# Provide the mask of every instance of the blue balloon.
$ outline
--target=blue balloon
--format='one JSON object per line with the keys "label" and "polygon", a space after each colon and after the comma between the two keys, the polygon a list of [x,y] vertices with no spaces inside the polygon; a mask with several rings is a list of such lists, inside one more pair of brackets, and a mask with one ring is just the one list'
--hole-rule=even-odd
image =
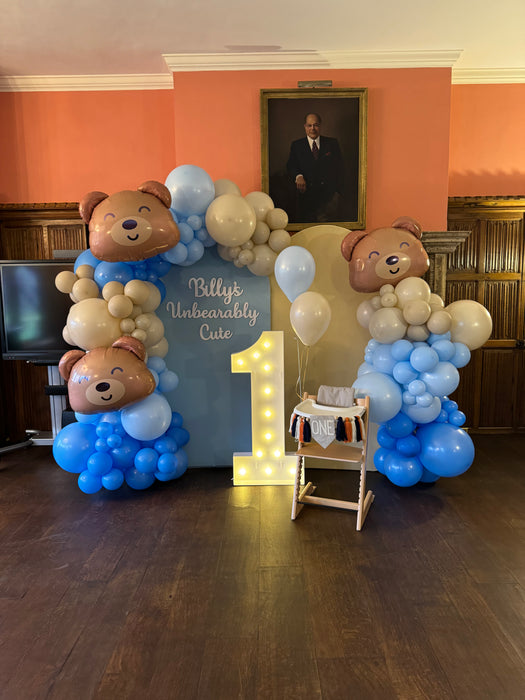
{"label": "blue balloon", "polygon": [[432,347],[437,353],[441,361],[449,361],[454,355],[456,351],[454,345],[451,341],[447,340],[440,339],[433,343]]}
{"label": "blue balloon", "polygon": [[123,439],[123,437],[115,433],[115,434],[110,435],[106,440],[106,442],[108,446],[108,448],[112,449],[120,447],[122,443]]}
{"label": "blue balloon", "polygon": [[169,427],[171,422],[172,416],[170,405],[162,394],[155,392],[139,402],[123,408],[121,414],[122,426],[129,435],[137,440],[154,440],[164,434]]}
{"label": "blue balloon", "polygon": [[365,361],[359,367],[357,372],[357,376],[371,372],[375,372],[373,365]]}
{"label": "blue balloon", "polygon": [[140,442],[127,435],[122,438],[122,442],[120,446],[111,450],[110,454],[113,460],[114,466],[124,471],[134,465],[134,458],[141,446]]}
{"label": "blue balloon", "polygon": [[161,258],[160,255],[155,256],[155,257],[148,260],[146,266],[147,271],[156,274],[158,278],[165,275],[171,270],[171,264],[167,261]]}
{"label": "blue balloon", "polygon": [[410,362],[404,361],[400,361],[394,366],[393,371],[393,376],[395,380],[399,383],[404,385],[409,383],[417,378],[419,374],[412,366]]}
{"label": "blue balloon", "polygon": [[471,353],[469,348],[462,343],[456,342],[453,343],[455,350],[454,355],[450,358],[450,362],[457,368],[461,368],[467,365],[471,358]]}
{"label": "blue balloon", "polygon": [[115,490],[121,487],[124,481],[124,474],[121,470],[117,469],[112,469],[111,471],[101,477],[102,486],[108,490]]}
{"label": "blue balloon", "polygon": [[397,360],[393,358],[390,345],[380,344],[373,352],[373,359],[372,363],[375,369],[376,370],[391,375],[394,367],[397,363]]}
{"label": "blue balloon", "polygon": [[307,291],[310,287],[314,279],[316,268],[314,259],[311,253],[301,246],[289,246],[280,252],[276,259],[274,268],[275,274],[275,278],[280,288],[291,302],[292,302],[301,294]]}
{"label": "blue balloon", "polygon": [[400,487],[409,487],[415,485],[421,478],[423,474],[423,465],[417,457],[406,457],[394,451],[386,457],[384,464],[385,474],[391,482]]}
{"label": "blue balloon", "polygon": [[157,468],[157,463],[159,456],[155,449],[145,447],[140,449],[135,456],[134,465],[139,472],[144,473],[154,473]]}
{"label": "blue balloon", "polygon": [[457,402],[454,401],[449,399],[447,399],[442,402],[442,407],[447,413],[448,414],[454,411],[458,410],[458,406]]}
{"label": "blue balloon", "polygon": [[439,476],[436,475],[431,472],[425,468],[423,468],[423,474],[420,480],[420,482],[425,483],[433,483],[439,479]]}
{"label": "blue balloon", "polygon": [[78,255],[75,261],[74,266],[75,273],[80,265],[88,265],[94,268],[96,268],[101,261],[93,255],[89,248]]}
{"label": "blue balloon", "polygon": [[391,452],[392,450],[388,448],[384,447],[380,447],[375,451],[373,459],[374,465],[379,473],[385,475],[385,466],[384,464],[387,457]]}
{"label": "blue balloon", "polygon": [[184,217],[204,214],[215,197],[215,188],[212,178],[201,168],[194,165],[181,165],[171,171],[165,182],[166,187],[170,190],[172,199],[171,208]]}
{"label": "blue balloon", "polygon": [[190,433],[185,429],[181,427],[176,427],[178,428],[173,428],[170,432],[170,436],[175,440],[179,448],[182,447],[188,443],[190,438]]}
{"label": "blue balloon", "polygon": [[461,411],[457,410],[451,412],[448,416],[448,422],[454,426],[461,427],[466,421],[466,415]]}
{"label": "blue balloon", "polygon": [[80,472],[78,479],[78,485],[81,491],[87,494],[93,494],[99,491],[102,487],[102,482],[100,476],[94,475],[87,470]]}
{"label": "blue balloon", "polygon": [[103,414],[83,414],[75,411],[75,418],[78,422],[83,423],[96,423],[100,419]]}
{"label": "blue balloon", "polygon": [[147,368],[160,374],[166,369],[166,363],[164,359],[157,356],[150,356],[147,361]]}
{"label": "blue balloon", "polygon": [[87,462],[91,454],[95,452],[95,443],[97,438],[95,427],[91,424],[78,423],[74,422],[67,425],[59,432],[54,441],[53,446],[53,456],[58,465],[63,469],[71,473],[80,473],[87,468]]}
{"label": "blue balloon", "polygon": [[441,400],[435,396],[430,406],[422,406],[418,404],[412,405],[403,404],[402,410],[416,423],[424,424],[434,422],[439,415],[441,410]]}
{"label": "blue balloon", "polygon": [[419,380],[414,380],[409,383],[407,388],[410,393],[415,396],[419,396],[425,393],[427,387],[423,381]]}
{"label": "blue balloon", "polygon": [[405,339],[401,339],[394,342],[391,349],[392,355],[397,361],[406,361],[409,359],[410,355],[414,348],[413,344],[409,340]]}
{"label": "blue balloon", "polygon": [[177,245],[162,254],[163,258],[172,264],[180,264],[186,260],[188,256],[188,250],[187,246],[183,243],[179,242]]}
{"label": "blue balloon", "polygon": [[200,216],[194,215],[190,215],[187,219],[187,224],[191,227],[194,232],[196,232],[202,228],[203,226],[203,218]]}
{"label": "blue balloon", "polygon": [[106,452],[96,452],[89,457],[87,461],[87,468],[90,474],[97,476],[101,476],[109,472],[113,467],[113,462],[111,456]]}
{"label": "blue balloon", "polygon": [[390,450],[395,448],[396,444],[396,438],[391,435],[388,430],[387,425],[389,424],[384,424],[379,427],[377,434],[377,441],[380,446],[386,448]]}
{"label": "blue balloon", "polygon": [[183,423],[183,418],[181,414],[177,412],[173,412],[171,421],[170,428],[175,428],[182,427]]}
{"label": "blue balloon", "polygon": [[166,295],[166,288],[163,282],[159,279],[157,279],[154,283],[160,292],[161,302],[163,301]]}
{"label": "blue balloon", "polygon": [[168,370],[161,373],[159,380],[159,389],[162,393],[166,393],[172,391],[178,387],[179,383],[179,379],[178,375],[174,372]]}
{"label": "blue balloon", "polygon": [[409,435],[414,431],[415,426],[412,420],[404,413],[400,412],[385,424],[386,429],[391,436],[395,438],[401,438]]}
{"label": "blue balloon", "polygon": [[175,454],[178,449],[178,445],[175,439],[167,434],[159,439],[154,443],[154,448],[157,453],[161,455],[167,453],[171,453]]}
{"label": "blue balloon", "polygon": [[448,477],[458,476],[466,471],[472,464],[475,452],[472,440],[464,430],[448,423],[433,423],[419,428],[416,434],[421,444],[420,460],[424,467],[437,476]]}
{"label": "blue balloon", "polygon": [[176,453],[166,452],[159,457],[158,462],[158,471],[164,474],[173,473],[176,471],[178,464],[178,460],[175,454]]}
{"label": "blue balloon", "polygon": [[363,397],[367,395],[370,397],[370,420],[375,423],[383,423],[391,419],[400,411],[402,404],[402,397],[401,390],[396,381],[388,375],[377,372],[370,372],[359,377],[354,381],[353,386],[357,397]]}
{"label": "blue balloon", "polygon": [[101,290],[104,286],[104,285],[111,281],[116,281],[125,285],[134,278],[134,272],[132,266],[123,262],[108,262],[104,261],[99,263],[95,271],[94,279]]}
{"label": "blue balloon", "polygon": [[143,490],[148,488],[155,482],[155,478],[154,474],[147,473],[143,473],[139,471],[135,468],[130,468],[125,473],[125,479],[127,484],[132,488],[136,490]]}
{"label": "blue balloon", "polygon": [[408,435],[397,440],[396,446],[396,450],[403,456],[410,457],[418,455],[421,449],[421,446],[419,441],[415,435]]}
{"label": "blue balloon", "polygon": [[459,384],[460,379],[458,370],[451,362],[440,362],[430,371],[422,372],[420,376],[421,380],[425,382],[427,388],[433,395],[443,397],[455,391]]}
{"label": "blue balloon", "polygon": [[186,245],[190,243],[194,238],[194,232],[192,228],[186,223],[179,223],[178,226],[180,234],[180,241]]}
{"label": "blue balloon", "polygon": [[428,371],[434,368],[439,363],[439,357],[436,351],[424,343],[414,349],[410,356],[410,363],[414,369],[418,372]]}

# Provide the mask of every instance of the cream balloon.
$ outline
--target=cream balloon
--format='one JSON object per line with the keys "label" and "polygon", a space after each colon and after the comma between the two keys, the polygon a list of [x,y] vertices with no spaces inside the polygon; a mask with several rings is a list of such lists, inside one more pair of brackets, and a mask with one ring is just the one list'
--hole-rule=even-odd
{"label": "cream balloon", "polygon": [[287,247],[291,245],[291,236],[286,230],[282,229],[276,229],[271,232],[268,240],[268,244],[272,250],[273,250],[277,253],[279,253]]}
{"label": "cream balloon", "polygon": [[123,293],[136,305],[142,305],[148,298],[150,293],[150,289],[144,280],[133,279],[125,285]]}
{"label": "cream balloon", "polygon": [[74,285],[78,279],[77,275],[73,272],[64,270],[56,275],[55,280],[55,285],[58,290],[63,293],[70,294],[72,291]]}
{"label": "cream balloon", "polygon": [[243,249],[239,254],[237,259],[239,263],[243,266],[252,264],[255,260],[255,255],[252,249]]}
{"label": "cream balloon", "polygon": [[107,303],[104,299],[96,298],[88,298],[73,305],[68,313],[67,324],[68,334],[73,344],[85,350],[90,350],[96,347],[108,347],[121,336],[120,325],[120,319],[116,318],[109,313]]}
{"label": "cream balloon", "polygon": [[284,229],[288,224],[289,219],[286,211],[280,208],[276,208],[268,210],[266,217],[266,222],[272,230],[280,229]]}
{"label": "cream balloon", "polygon": [[290,320],[293,330],[301,341],[306,346],[312,346],[324,335],[331,321],[331,309],[325,297],[316,292],[307,291],[299,295],[293,302],[290,309]]}
{"label": "cream balloon", "polygon": [[99,290],[98,286],[94,280],[87,278],[82,278],[77,280],[73,286],[72,291],[73,294],[78,301],[89,298],[95,298],[99,296]]}
{"label": "cream balloon", "polygon": [[438,335],[446,333],[449,331],[452,323],[452,318],[450,314],[442,308],[437,309],[437,311],[435,306],[430,317],[427,321],[427,327],[430,332]]}
{"label": "cream balloon", "polygon": [[492,330],[492,320],[488,311],[484,306],[473,300],[458,300],[445,307],[445,311],[449,313],[452,319],[451,327],[450,329],[452,342],[459,342],[465,344],[471,351],[480,347],[490,338]]}
{"label": "cream balloon", "polygon": [[429,286],[423,279],[416,277],[407,277],[398,283],[395,288],[395,292],[398,298],[398,306],[402,309],[409,301],[422,300],[429,303],[431,291]]}
{"label": "cream balloon", "polygon": [[154,311],[157,309],[161,302],[161,295],[160,291],[157,286],[147,280],[144,284],[146,284],[149,290],[149,294],[146,300],[140,304],[142,313],[146,313]]}
{"label": "cream balloon", "polygon": [[115,281],[111,281],[106,283],[102,289],[102,297],[108,302],[112,297],[116,295],[120,295],[124,294],[125,287],[122,283]]}
{"label": "cream balloon", "polygon": [[372,317],[376,310],[374,306],[372,305],[370,300],[367,299],[359,304],[356,313],[356,317],[359,324],[363,327],[367,329],[369,328],[370,321]]}
{"label": "cream balloon", "polygon": [[241,245],[250,239],[255,229],[256,219],[255,211],[245,198],[230,194],[224,194],[213,200],[206,211],[206,227],[210,236],[219,244],[231,247]]}
{"label": "cream balloon", "polygon": [[224,194],[230,194],[240,196],[241,192],[240,188],[232,181],[227,179],[219,179],[214,182],[215,198]]}
{"label": "cream balloon", "polygon": [[270,210],[274,209],[274,203],[268,194],[260,191],[254,191],[245,195],[244,199],[253,207],[258,221],[265,221],[268,213]]}
{"label": "cream balloon", "polygon": [[267,223],[261,221],[257,221],[253,234],[251,239],[255,245],[267,243],[270,235],[270,228]]}
{"label": "cream balloon", "polygon": [[85,278],[90,279],[94,279],[94,268],[90,265],[84,264],[78,266],[76,270],[76,274],[79,279],[83,279]]}
{"label": "cream balloon", "polygon": [[403,338],[407,329],[407,324],[403,317],[402,311],[396,307],[392,308],[384,307],[378,310],[372,315],[369,326],[370,333],[374,339],[382,343],[392,343]]}
{"label": "cream balloon", "polygon": [[132,312],[133,308],[133,303],[131,299],[124,295],[114,295],[108,302],[108,310],[111,315],[117,318],[122,319],[129,316]]}
{"label": "cream balloon", "polygon": [[146,346],[147,353],[150,357],[157,356],[163,358],[167,355],[169,347],[167,339],[164,336],[159,342],[152,346]]}
{"label": "cream balloon", "polygon": [[406,337],[410,340],[415,342],[418,341],[426,341],[430,335],[430,332],[424,324],[422,325],[410,325],[407,329],[406,333]]}
{"label": "cream balloon", "polygon": [[254,261],[247,266],[250,271],[257,276],[269,276],[273,273],[277,256],[277,255],[267,244],[253,246],[252,252],[254,256]]}
{"label": "cream balloon", "polygon": [[431,308],[429,304],[422,299],[418,299],[406,302],[402,310],[405,321],[411,325],[421,325],[427,322],[431,314]]}

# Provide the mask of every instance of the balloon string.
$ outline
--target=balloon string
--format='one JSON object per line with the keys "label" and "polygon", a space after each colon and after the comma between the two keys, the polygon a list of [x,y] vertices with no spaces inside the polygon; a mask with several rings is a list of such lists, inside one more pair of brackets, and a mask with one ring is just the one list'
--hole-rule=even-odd
{"label": "balloon string", "polygon": [[296,336],[297,347],[298,369],[298,377],[296,383],[296,394],[301,401],[303,399],[303,395],[304,387],[306,380],[306,373],[308,364],[309,354],[309,345],[304,348],[302,354],[300,351],[299,340]]}

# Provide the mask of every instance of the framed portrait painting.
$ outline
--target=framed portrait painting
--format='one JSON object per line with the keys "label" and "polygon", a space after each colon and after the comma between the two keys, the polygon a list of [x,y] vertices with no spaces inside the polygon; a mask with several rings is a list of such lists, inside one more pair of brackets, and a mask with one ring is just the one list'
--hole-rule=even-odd
{"label": "framed portrait painting", "polygon": [[309,226],[324,223],[336,224],[353,229],[363,229],[366,225],[366,158],[367,136],[367,88],[302,88],[296,89],[261,90],[261,140],[262,190],[270,195],[276,207],[284,209],[289,216],[289,231],[297,231]]}

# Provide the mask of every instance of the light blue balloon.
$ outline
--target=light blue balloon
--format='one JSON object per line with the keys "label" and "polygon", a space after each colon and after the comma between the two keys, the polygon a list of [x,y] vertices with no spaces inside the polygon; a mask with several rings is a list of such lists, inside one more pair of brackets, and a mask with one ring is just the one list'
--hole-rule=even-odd
{"label": "light blue balloon", "polygon": [[416,396],[412,394],[408,391],[404,391],[402,395],[402,400],[404,404],[412,405],[416,403]]}
{"label": "light blue balloon", "polygon": [[145,441],[158,439],[170,426],[172,416],[170,405],[162,394],[155,392],[139,402],[123,408],[121,414],[122,425],[129,436],[137,440]]}
{"label": "light blue balloon", "polygon": [[171,207],[178,214],[183,216],[200,215],[204,214],[215,197],[215,188],[212,178],[201,168],[194,165],[181,165],[171,171],[165,182],[166,187],[170,190],[172,199]]}
{"label": "light blue balloon", "polygon": [[173,371],[167,370],[162,373],[159,378],[159,389],[162,393],[166,393],[174,390],[178,387],[179,383],[179,378],[177,374]]}
{"label": "light blue balloon", "polygon": [[291,303],[301,294],[307,291],[314,280],[316,268],[314,259],[311,253],[303,247],[297,246],[289,246],[279,253],[276,259],[274,268],[276,281]]}
{"label": "light blue balloon", "polygon": [[446,340],[438,340],[432,344],[432,349],[434,349],[438,354],[440,361],[450,361],[456,352],[454,344],[450,341]]}
{"label": "light blue balloon", "polygon": [[365,361],[359,367],[357,371],[357,375],[358,377],[362,375],[362,374],[366,374],[370,372],[374,372],[376,371],[372,365]]}
{"label": "light blue balloon", "polygon": [[423,381],[418,379],[410,382],[407,388],[410,393],[415,396],[419,396],[425,393],[427,387]]}
{"label": "light blue balloon", "polygon": [[396,381],[403,385],[408,384],[414,380],[416,380],[419,374],[412,366],[409,362],[405,361],[401,361],[396,364],[393,369],[393,376]]}
{"label": "light blue balloon", "polygon": [[403,404],[403,412],[407,414],[415,423],[424,424],[433,422],[440,415],[441,407],[441,400],[435,396],[430,406],[421,406],[416,403],[413,405]]}
{"label": "light blue balloon", "polygon": [[188,224],[183,222],[178,224],[180,235],[180,241],[186,245],[191,242],[194,238],[194,232],[192,228]]}
{"label": "light blue balloon", "polygon": [[448,477],[458,476],[466,471],[472,464],[475,453],[473,442],[469,435],[461,428],[445,423],[433,423],[418,429],[417,436],[421,444],[420,459],[424,467],[437,476]]}
{"label": "light blue balloon", "polygon": [[378,372],[371,372],[362,375],[356,379],[353,385],[357,397],[370,396],[370,420],[375,423],[383,423],[391,419],[400,411],[402,404],[402,396],[401,389],[395,380],[388,375]]}
{"label": "light blue balloon", "polygon": [[428,371],[434,368],[439,363],[439,357],[436,351],[434,350],[425,343],[415,348],[410,356],[410,363],[414,369],[419,372]]}
{"label": "light blue balloon", "polygon": [[88,265],[94,268],[96,268],[101,261],[93,255],[90,249],[88,249],[79,254],[76,259],[74,265],[74,271],[76,272],[78,267],[82,265]]}
{"label": "light blue balloon", "polygon": [[391,375],[394,367],[397,363],[397,360],[393,358],[390,345],[384,344],[380,344],[373,352],[373,365],[376,370]]}
{"label": "light blue balloon", "polygon": [[451,362],[440,362],[430,371],[422,372],[420,376],[421,380],[425,382],[427,388],[433,395],[443,397],[455,391],[459,384],[460,379],[458,370]]}
{"label": "light blue balloon", "polygon": [[188,256],[188,250],[187,246],[183,243],[179,242],[177,245],[162,254],[164,259],[173,264],[180,264],[186,260]]}
{"label": "light blue balloon", "polygon": [[199,216],[195,215],[192,215],[187,218],[187,225],[191,227],[194,232],[196,232],[203,227],[203,218]]}
{"label": "light blue balloon", "polygon": [[430,407],[434,400],[434,396],[430,392],[426,391],[421,394],[416,396],[416,402],[418,406],[425,407]]}
{"label": "light blue balloon", "polygon": [[450,362],[457,368],[461,368],[467,365],[471,358],[471,354],[470,350],[467,346],[462,343],[455,342],[453,343],[455,350],[454,355],[450,358]]}
{"label": "light blue balloon", "polygon": [[401,339],[394,342],[391,348],[392,356],[398,361],[406,361],[409,359],[410,355],[414,348],[413,344],[409,340],[405,339]]}
{"label": "light blue balloon", "polygon": [[147,361],[147,368],[160,374],[166,369],[166,363],[164,359],[157,356],[150,356]]}

